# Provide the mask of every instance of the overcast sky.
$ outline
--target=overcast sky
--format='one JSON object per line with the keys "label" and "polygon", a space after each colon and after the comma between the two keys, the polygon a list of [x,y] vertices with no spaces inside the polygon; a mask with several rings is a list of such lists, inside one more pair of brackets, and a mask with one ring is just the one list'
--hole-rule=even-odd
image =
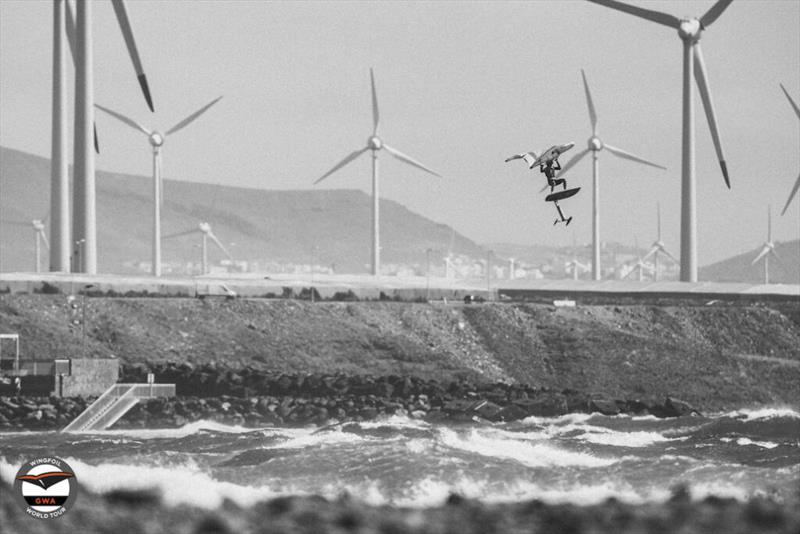
{"label": "overcast sky", "polygon": [[[219,95],[225,97],[199,120],[166,141],[162,162],[166,178],[268,189],[354,188],[370,192],[370,160],[366,155],[314,187],[313,182],[349,153],[364,146],[372,127],[368,68],[375,68],[383,140],[443,174],[442,180],[418,171],[381,152],[381,195],[434,220],[449,224],[480,243],[571,244],[573,227],[579,243],[591,240],[591,158],[587,156],[567,177],[583,191],[561,205],[574,219],[569,229],[551,226],[556,212],[538,193],[545,180],[519,161],[503,163],[510,154],[574,140],[574,153],[584,149],[591,131],[579,69],[585,68],[599,118],[599,135],[605,142],[669,167],[666,172],[601,153],[601,238],[646,245],[656,238],[656,202],[662,205],[663,239],[676,256],[679,250],[682,43],[674,30],[584,1],[480,2],[371,2],[128,1],[128,10],[157,111],[150,113],[141,94],[109,1],[94,3],[95,101],[163,131]],[[796,198],[785,216],[777,218],[800,171],[800,124],[779,86],[781,82],[800,104],[800,1],[736,0],[704,34],[701,40],[733,189],[724,186],[699,97],[695,91],[698,192],[698,246],[700,266],[759,246],[766,237],[766,205],[773,204],[775,240],[800,238],[800,199]],[[0,0],[0,145],[50,156],[52,2]],[[145,136],[104,115],[96,116],[103,149],[97,160],[97,169],[151,175],[151,155]],[[634,2],[682,17],[701,17],[713,0]]]}

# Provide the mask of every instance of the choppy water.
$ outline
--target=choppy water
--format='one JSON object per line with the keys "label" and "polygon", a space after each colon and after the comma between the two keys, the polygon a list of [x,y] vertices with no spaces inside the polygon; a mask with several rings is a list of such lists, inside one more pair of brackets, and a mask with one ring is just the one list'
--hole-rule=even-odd
{"label": "choppy water", "polygon": [[612,496],[628,502],[666,500],[675,484],[687,483],[696,499],[711,494],[745,499],[754,495],[769,495],[779,499],[795,499],[800,493],[800,413],[789,409],[764,409],[698,417],[660,420],[653,417],[606,416],[577,414],[554,418],[532,418],[509,424],[435,425],[403,418],[340,425],[322,429],[248,428],[224,426],[213,422],[197,422],[179,429],[106,431],[92,434],[71,435],[52,432],[0,433],[0,477],[10,483],[21,462],[45,454],[63,457],[74,469],[81,485],[98,492],[118,488],[159,487],[167,503],[217,507],[226,496],[243,505],[270,497],[292,494],[320,494],[333,498],[345,491],[367,503],[423,506],[440,504],[451,491],[490,502],[537,498],[550,502],[596,503]]}

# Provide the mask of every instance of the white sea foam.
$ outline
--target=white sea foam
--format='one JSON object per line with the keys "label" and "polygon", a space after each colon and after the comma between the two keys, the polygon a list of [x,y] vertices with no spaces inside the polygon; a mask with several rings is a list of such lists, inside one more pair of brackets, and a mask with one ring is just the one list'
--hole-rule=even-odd
{"label": "white sea foam", "polygon": [[[210,420],[198,420],[177,428],[147,429],[113,429],[93,432],[90,434],[99,436],[114,435],[120,435],[146,439],[155,438],[179,438],[194,434],[208,430],[217,432],[234,433],[243,433],[261,430],[258,428],[250,428],[237,425],[228,425]],[[283,432],[284,428],[268,427],[267,430],[274,430]]]}
{"label": "white sea foam", "polygon": [[733,418],[742,419],[745,421],[766,420],[781,417],[785,418],[800,419],[800,413],[793,409],[788,407],[769,407],[771,408],[749,409],[745,409],[726,413],[724,416]]}
{"label": "white sea foam", "polygon": [[439,438],[442,444],[451,448],[481,455],[487,457],[516,460],[522,464],[531,467],[560,466],[595,467],[607,466],[616,463],[615,459],[602,458],[586,453],[574,452],[545,443],[536,443],[518,439],[510,439],[506,436],[500,436],[475,429],[469,431],[463,437],[454,431],[447,429],[441,429]]}
{"label": "white sea foam", "polygon": [[531,424],[549,426],[556,425],[584,423],[585,422],[593,417],[600,415],[598,414],[571,413],[560,416],[552,417],[528,416],[521,421],[522,424]]}
{"label": "white sea foam", "polygon": [[668,441],[683,440],[688,438],[668,438],[659,433],[655,432],[636,431],[634,432],[621,432],[593,427],[591,430],[577,437],[578,438],[595,444],[608,445],[620,447],[646,447],[655,443]]}
{"label": "white sea foam", "polygon": [[[738,445],[744,446],[749,445],[755,445],[763,448],[770,449],[776,448],[780,445],[774,442],[758,441],[754,441],[749,438],[745,437],[738,437],[735,441]],[[728,438],[724,437],[719,440],[727,443],[734,441],[733,438]]]}

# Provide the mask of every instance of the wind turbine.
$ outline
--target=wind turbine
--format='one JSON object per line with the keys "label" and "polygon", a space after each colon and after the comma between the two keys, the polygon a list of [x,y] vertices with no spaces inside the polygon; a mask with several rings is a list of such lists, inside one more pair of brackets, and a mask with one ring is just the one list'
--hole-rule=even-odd
{"label": "wind turbine", "polygon": [[635,272],[638,272],[638,281],[640,282],[644,281],[644,271],[653,272],[653,267],[645,262],[643,257],[639,254],[638,240],[635,236],[635,248],[637,255],[637,259],[633,264],[632,268],[621,278],[626,279]]}
{"label": "wind turbine", "polygon": [[768,206],[768,230],[767,239],[764,243],[760,252],[750,264],[754,265],[763,258],[764,262],[764,284],[769,284],[769,255],[773,256],[776,260],[781,261],[775,250],[775,246],[771,237],[771,207]]}
{"label": "wind turbine", "polygon": [[373,162],[372,169],[372,197],[373,201],[372,226],[372,275],[380,275],[379,214],[378,160],[378,152],[383,148],[397,159],[441,178],[441,175],[408,156],[384,143],[378,136],[379,112],[375,86],[373,69],[371,67],[370,72],[372,93],[373,133],[368,139],[365,147],[355,151],[348,155],[320,178],[314,182],[315,185],[357,158],[364,153],[371,149]]}
{"label": "wind turbine", "polygon": [[577,248],[575,240],[575,236],[573,232],[573,239],[572,248],[573,256],[572,260],[565,263],[565,271],[568,273],[572,273],[573,277],[573,280],[578,280],[581,272],[586,272],[590,270],[589,266],[577,260]]}
{"label": "wind turbine", "polygon": [[152,275],[161,277],[161,249],[160,212],[163,201],[163,184],[161,174],[161,148],[168,136],[182,129],[192,122],[223,97],[220,96],[181,121],[164,133],[146,128],[133,120],[121,114],[97,104],[96,107],[127,125],[147,135],[153,154],[153,191],[154,201],[153,236],[153,256]]}
{"label": "wind turbine", "polygon": [[35,263],[34,267],[36,273],[41,273],[41,243],[43,242],[47,250],[50,250],[50,245],[45,232],[45,225],[49,214],[41,219],[34,219],[29,222],[25,222],[6,220],[2,220],[2,222],[12,225],[32,228],[34,231]]}
{"label": "wind turbine", "polygon": [[700,18],[680,19],[672,15],[631,5],[615,0],[588,0],[591,2],[634,15],[675,29],[683,42],[683,77],[682,92],[683,96],[682,131],[682,183],[680,281],[697,282],[696,203],[695,150],[694,141],[694,109],[691,82],[694,77],[698,87],[725,183],[730,190],[730,181],[720,139],[711,95],[708,84],[705,66],[699,41],[703,33],[723,12],[733,0],[719,0]]}
{"label": "wind turbine", "polygon": [[208,274],[208,239],[211,239],[216,245],[227,257],[231,262],[235,262],[232,256],[213,232],[210,223],[206,222],[200,222],[197,227],[189,230],[165,236],[164,239],[169,239],[192,234],[201,233],[202,235],[202,274]]}
{"label": "wind turbine", "polygon": [[[785,205],[782,211],[781,215],[784,215],[787,210],[790,203],[800,187],[800,175],[799,175],[792,189]],[[780,84],[781,88],[789,101],[799,119],[800,119],[800,109],[791,97],[785,88],[782,84]]]}
{"label": "wind turbine", "polygon": [[592,266],[592,279],[601,280],[600,233],[599,172],[599,152],[605,148],[611,153],[619,157],[661,169],[667,170],[663,166],[656,164],[616,147],[603,143],[597,134],[597,115],[586,77],[582,68],[581,70],[589,114],[592,127],[592,134],[588,141],[588,147],[571,158],[564,166],[559,175],[564,174],[591,151],[593,155],[593,243]]}
{"label": "wind turbine", "polygon": [[[51,235],[54,245],[51,251],[51,270],[70,271],[69,258],[72,242],[83,242],[83,250],[72,270],[95,274],[97,269],[95,172],[93,145],[94,100],[91,1],[77,0],[74,33],[69,13],[67,0],[54,0],[53,30],[52,134],[51,143],[51,208],[52,216]],[[74,167],[72,236],[70,240],[67,159],[66,69],[63,42],[65,32],[75,34],[70,41],[74,41],[73,54],[75,65]],[[142,91],[149,108],[153,110],[152,98],[136,45],[124,0],[111,0],[119,24]]]}
{"label": "wind turbine", "polygon": [[661,227],[660,204],[657,204],[657,239],[651,246],[651,248],[648,252],[642,259],[643,261],[648,259],[650,256],[654,256],[654,281],[658,281],[659,266],[658,257],[659,253],[663,253],[675,263],[679,264],[679,262],[672,254],[668,252],[661,238]]}

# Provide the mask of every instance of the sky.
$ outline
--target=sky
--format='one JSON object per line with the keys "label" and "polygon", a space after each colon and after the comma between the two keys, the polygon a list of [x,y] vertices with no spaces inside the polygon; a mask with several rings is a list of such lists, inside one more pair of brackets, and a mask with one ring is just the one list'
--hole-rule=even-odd
{"label": "sky", "polygon": [[[163,132],[219,95],[224,98],[194,123],[167,139],[162,151],[164,178],[273,190],[345,188],[371,192],[371,161],[366,154],[314,187],[313,182],[351,152],[363,147],[372,131],[369,68],[374,67],[383,141],[444,175],[438,179],[380,152],[380,194],[422,215],[451,226],[477,242],[560,245],[591,242],[592,168],[589,155],[566,175],[570,185],[583,187],[578,195],[560,205],[574,219],[569,228],[553,225],[555,210],[543,201],[544,178],[518,161],[503,163],[508,155],[573,141],[572,154],[584,149],[591,131],[580,71],[585,69],[598,116],[598,133],[603,141],[669,168],[666,172],[600,152],[601,239],[644,246],[656,239],[656,204],[662,205],[662,239],[675,255],[679,253],[680,205],[682,43],[673,29],[584,1],[373,1],[305,2],[128,0],[128,11],[155,104],[155,114],[147,110],[109,0],[94,1],[95,101]],[[773,240],[784,241],[800,238],[800,198],[796,198],[784,216],[778,216],[800,171],[800,124],[779,86],[780,82],[800,104],[800,0],[736,0],[700,39],[733,189],[724,186],[699,95],[695,89],[699,265],[705,265],[761,246],[766,237],[767,206],[773,206]],[[52,2],[35,0],[0,0],[0,145],[50,157]],[[147,137],[107,116],[97,114],[102,153],[97,158],[97,169],[150,176],[153,167]],[[683,17],[699,17],[715,3],[710,0],[630,2]]]}

